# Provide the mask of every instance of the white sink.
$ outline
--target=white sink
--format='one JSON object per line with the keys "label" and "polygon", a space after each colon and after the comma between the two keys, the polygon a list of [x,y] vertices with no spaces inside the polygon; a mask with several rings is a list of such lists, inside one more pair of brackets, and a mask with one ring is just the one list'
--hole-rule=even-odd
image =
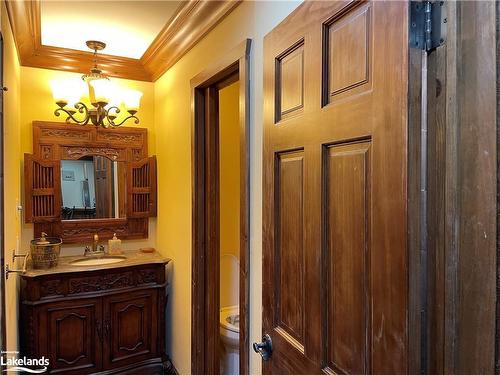
{"label": "white sink", "polygon": [[118,263],[123,261],[127,259],[126,257],[122,256],[104,256],[106,257],[94,258],[79,259],[71,262],[69,264],[73,266],[91,266],[104,265]]}

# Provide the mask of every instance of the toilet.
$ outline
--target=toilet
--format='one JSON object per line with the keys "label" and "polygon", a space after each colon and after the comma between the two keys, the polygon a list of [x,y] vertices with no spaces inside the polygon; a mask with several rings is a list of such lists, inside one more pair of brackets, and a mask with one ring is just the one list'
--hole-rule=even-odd
{"label": "toilet", "polygon": [[223,349],[223,356],[221,359],[221,374],[226,375],[232,375],[239,374],[239,305],[221,308],[220,313],[220,336]]}
{"label": "toilet", "polygon": [[235,375],[239,374],[239,261],[237,257],[229,253],[222,253],[220,259],[220,267],[221,271],[220,278],[221,285],[220,296],[220,369],[220,373],[226,375]]}

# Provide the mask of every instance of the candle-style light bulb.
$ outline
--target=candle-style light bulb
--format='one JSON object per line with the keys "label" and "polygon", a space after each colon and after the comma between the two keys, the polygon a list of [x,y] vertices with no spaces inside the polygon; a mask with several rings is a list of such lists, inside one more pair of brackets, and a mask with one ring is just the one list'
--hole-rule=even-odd
{"label": "candle-style light bulb", "polygon": [[125,107],[129,113],[135,114],[138,111],[140,104],[141,97],[143,96],[143,93],[137,90],[128,90],[123,93],[123,100]]}

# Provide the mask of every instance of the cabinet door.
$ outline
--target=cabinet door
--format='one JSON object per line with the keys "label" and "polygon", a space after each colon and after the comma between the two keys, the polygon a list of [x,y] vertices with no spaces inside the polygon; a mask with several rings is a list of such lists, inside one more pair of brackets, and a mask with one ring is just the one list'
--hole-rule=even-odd
{"label": "cabinet door", "polygon": [[103,351],[103,361],[105,369],[121,366],[139,361],[145,359],[155,357],[157,349],[157,329],[158,325],[157,302],[157,290],[145,290],[132,293],[112,296],[104,298],[104,331],[105,337]]}
{"label": "cabinet door", "polygon": [[73,301],[57,302],[41,308],[39,317],[40,323],[39,341],[40,355],[45,355],[50,360],[49,369],[50,373],[76,374],[81,375],[95,372],[101,369],[102,359],[102,344],[101,340],[102,334],[101,326],[102,314],[102,304],[101,299],[84,299]]}

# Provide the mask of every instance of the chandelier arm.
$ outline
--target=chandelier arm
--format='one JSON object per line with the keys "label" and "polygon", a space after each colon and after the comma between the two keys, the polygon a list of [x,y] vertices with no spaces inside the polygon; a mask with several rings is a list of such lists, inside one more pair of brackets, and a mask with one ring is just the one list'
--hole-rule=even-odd
{"label": "chandelier arm", "polygon": [[90,112],[87,106],[82,102],[79,102],[75,104],[75,107],[79,113],[85,113],[85,118],[80,122],[77,121],[77,124],[81,125],[85,125],[89,122],[91,115],[90,117]]}
{"label": "chandelier arm", "polygon": [[[119,126],[114,123],[114,118],[116,118],[116,115],[120,113],[121,112],[119,108],[115,106],[112,106],[107,109],[106,114],[105,116],[110,126]],[[114,114],[110,112],[113,110],[114,110]]]}
{"label": "chandelier arm", "polygon": [[134,115],[130,115],[124,119],[119,123],[117,123],[117,124],[111,121],[109,122],[111,126],[116,127],[120,126],[130,119],[135,119],[134,123],[137,124],[139,124],[139,118]]}
{"label": "chandelier arm", "polygon": [[75,104],[75,109],[80,113],[85,113],[85,117],[83,119],[79,120],[72,115],[74,114],[64,108],[59,108],[54,111],[54,115],[59,117],[61,112],[65,113],[68,117],[66,119],[66,123],[70,123],[70,120],[72,120],[76,123],[80,125],[85,125],[88,123],[90,116],[88,109],[83,103],[79,102]]}

